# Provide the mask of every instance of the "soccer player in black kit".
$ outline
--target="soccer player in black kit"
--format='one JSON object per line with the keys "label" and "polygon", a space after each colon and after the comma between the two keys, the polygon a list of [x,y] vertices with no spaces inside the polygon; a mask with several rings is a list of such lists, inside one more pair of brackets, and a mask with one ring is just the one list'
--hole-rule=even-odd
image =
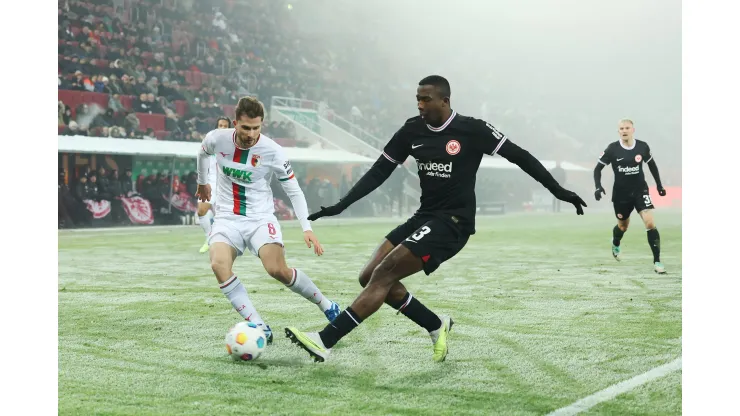
{"label": "soccer player in black kit", "polygon": [[612,194],[612,200],[617,221],[617,225],[613,229],[612,252],[613,257],[619,261],[621,252],[620,242],[629,225],[629,218],[633,208],[640,215],[647,231],[647,239],[653,254],[654,272],[661,274],[665,274],[665,268],[660,260],[660,237],[654,222],[652,211],[654,207],[650,197],[642,163],[646,163],[655,181],[659,196],[665,196],[666,192],[663,187],[655,160],[647,143],[633,138],[634,130],[634,123],[630,120],[624,119],[619,122],[618,128],[620,140],[610,143],[600,157],[594,171],[594,177],[596,189],[595,196],[597,201],[601,199],[601,195],[606,193],[601,184],[601,172],[605,165],[611,164],[615,178]]}
{"label": "soccer player in black kit", "polygon": [[420,207],[410,219],[390,232],[360,274],[360,282],[364,289],[352,304],[319,333],[305,333],[293,327],[286,328],[286,336],[306,350],[317,361],[324,361],[337,342],[386,303],[428,331],[434,346],[433,361],[444,361],[448,351],[447,336],[453,323],[450,317],[436,315],[409,293],[400,280],[422,270],[428,275],[461,250],[475,231],[476,198],[474,193],[476,174],[484,154],[493,155],[498,154],[515,164],[547,188],[556,198],[574,204],[578,215],[582,215],[586,205],[578,195],[561,187],[536,158],[513,143],[493,126],[485,121],[458,114],[450,108],[450,85],[444,77],[433,75],[420,80],[416,98],[420,115],[407,120],[386,145],[382,154],[372,167],[338,203],[309,216],[310,220],[336,215],[381,185],[410,154],[417,160],[421,190]]}

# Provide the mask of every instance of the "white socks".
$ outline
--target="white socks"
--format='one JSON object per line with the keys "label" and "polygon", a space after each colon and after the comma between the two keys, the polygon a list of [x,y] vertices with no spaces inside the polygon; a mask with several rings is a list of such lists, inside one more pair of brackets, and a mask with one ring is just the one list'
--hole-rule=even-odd
{"label": "white socks", "polygon": [[213,214],[211,210],[208,210],[204,216],[199,216],[199,223],[203,230],[206,236],[207,237],[208,237],[211,231],[211,225],[213,218]]}
{"label": "white socks", "polygon": [[293,269],[293,278],[291,283],[286,286],[292,291],[302,296],[306,299],[317,305],[323,311],[328,310],[331,306],[331,301],[324,297],[319,289],[305,273],[298,269]]}
{"label": "white socks", "polygon": [[259,325],[260,324],[265,324],[261,317],[254,307],[249,298],[246,290],[236,275],[234,275],[222,284],[220,286],[222,293],[226,296],[233,306],[234,308],[244,319]]}

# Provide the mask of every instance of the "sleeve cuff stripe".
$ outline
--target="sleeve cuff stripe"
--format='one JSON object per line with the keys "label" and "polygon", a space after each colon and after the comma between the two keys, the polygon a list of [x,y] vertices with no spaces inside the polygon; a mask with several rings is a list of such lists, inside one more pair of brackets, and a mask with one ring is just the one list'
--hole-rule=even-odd
{"label": "sleeve cuff stripe", "polygon": [[400,164],[401,163],[397,161],[390,157],[387,153],[383,152],[383,156],[387,158],[390,161],[396,164]]}

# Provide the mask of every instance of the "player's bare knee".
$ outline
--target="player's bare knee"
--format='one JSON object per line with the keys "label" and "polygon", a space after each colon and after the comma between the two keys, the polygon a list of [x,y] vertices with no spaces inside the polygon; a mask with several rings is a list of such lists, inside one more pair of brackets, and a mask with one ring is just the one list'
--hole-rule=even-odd
{"label": "player's bare knee", "polygon": [[231,266],[227,260],[223,259],[215,258],[211,260],[211,266],[212,270],[217,277],[222,277],[224,276],[228,278],[231,274]]}
{"label": "player's bare knee", "polygon": [[359,277],[359,282],[362,287],[365,287],[370,280],[373,271],[366,267],[360,272]]}
{"label": "player's bare knee", "polygon": [[649,220],[645,222],[645,226],[647,230],[651,230],[656,228],[655,224],[653,220]]}
{"label": "player's bare knee", "polygon": [[617,225],[619,229],[623,232],[626,232],[629,226],[629,222],[619,222]]}

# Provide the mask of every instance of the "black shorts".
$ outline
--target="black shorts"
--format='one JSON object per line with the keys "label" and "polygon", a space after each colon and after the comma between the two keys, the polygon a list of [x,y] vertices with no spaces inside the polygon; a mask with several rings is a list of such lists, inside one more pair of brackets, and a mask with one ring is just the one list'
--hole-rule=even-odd
{"label": "black shorts", "polygon": [[403,244],[415,255],[421,258],[424,263],[423,270],[427,276],[435,271],[442,263],[456,255],[466,244],[471,235],[459,229],[459,228],[452,220],[446,221],[439,217],[424,215],[412,216],[409,220],[392,230],[386,237],[393,245]]}
{"label": "black shorts", "polygon": [[636,192],[631,196],[625,196],[621,197],[616,193],[613,203],[616,217],[620,220],[624,220],[628,219],[633,209],[638,213],[647,209],[655,209],[648,191],[646,188],[644,191]]}

